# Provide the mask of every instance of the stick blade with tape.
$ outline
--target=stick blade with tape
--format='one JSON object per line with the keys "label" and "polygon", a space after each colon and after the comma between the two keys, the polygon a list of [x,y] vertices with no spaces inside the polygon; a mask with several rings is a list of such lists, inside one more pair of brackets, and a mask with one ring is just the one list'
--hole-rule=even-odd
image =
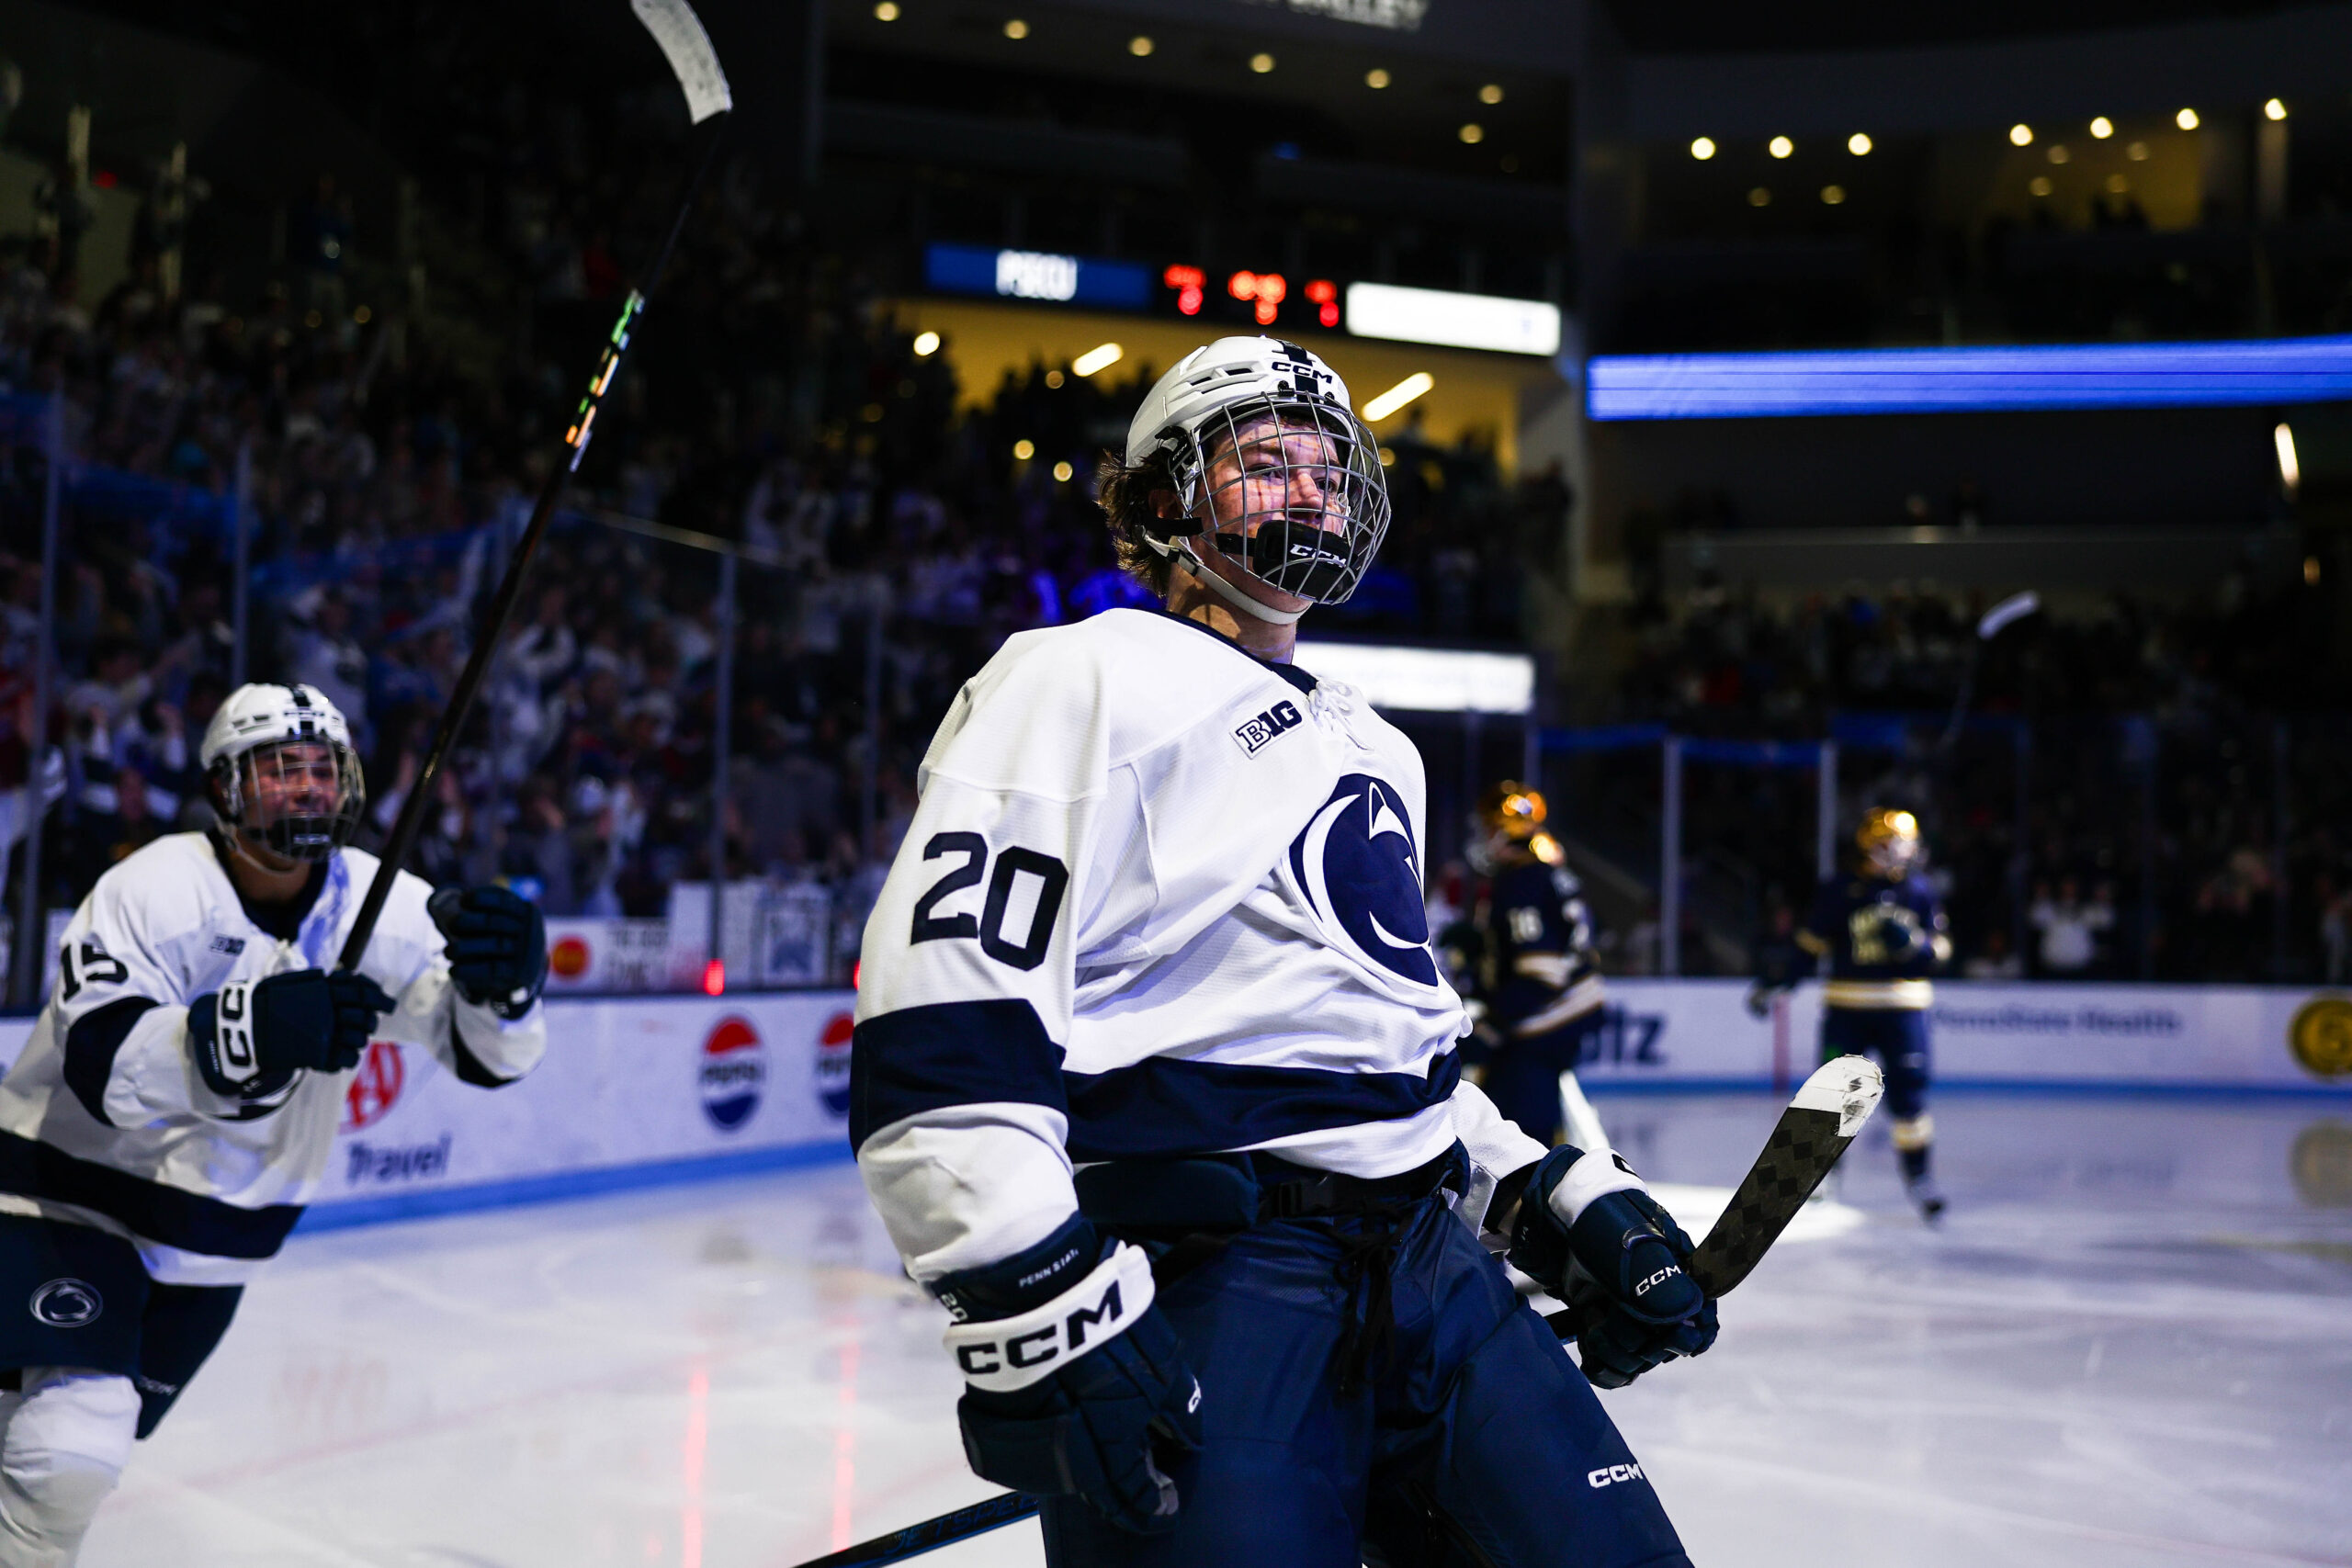
{"label": "stick blade with tape", "polygon": [[1761,1154],[1739,1184],[1723,1215],[1695,1249],[1688,1265],[1690,1275],[1710,1298],[1721,1297],[1746,1279],[1826,1176],[1876,1108],[1884,1089],[1880,1066],[1863,1056],[1844,1055],[1834,1059],[1815,1071],[1799,1089],[1775,1126]]}
{"label": "stick blade with tape", "polygon": [[692,123],[696,124],[731,108],[731,93],[706,28],[685,0],[631,0],[632,9],[662,51],[686,98]]}

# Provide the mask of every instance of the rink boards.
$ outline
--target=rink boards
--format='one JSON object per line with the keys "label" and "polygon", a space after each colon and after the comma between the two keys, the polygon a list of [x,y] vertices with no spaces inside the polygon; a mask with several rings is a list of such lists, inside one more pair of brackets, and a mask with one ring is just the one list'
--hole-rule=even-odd
{"label": "rink boards", "polygon": [[[553,1198],[846,1157],[852,992],[821,991],[736,996],[550,999],[548,1055],[537,1073],[512,1088],[488,1092],[459,1083],[424,1051],[378,1041],[347,1088],[341,1128],[308,1229]],[[2284,988],[1972,984],[1939,984],[1932,1024],[1937,1078],[1945,1085],[2352,1095],[2352,996]],[[1581,1071],[1595,1089],[1760,1088],[1801,1077],[1817,1052],[1818,990],[1808,986],[1762,1021],[1747,1013],[1742,981],[1611,980],[1605,1020]],[[0,1019],[0,1055],[13,1060],[31,1021]]]}

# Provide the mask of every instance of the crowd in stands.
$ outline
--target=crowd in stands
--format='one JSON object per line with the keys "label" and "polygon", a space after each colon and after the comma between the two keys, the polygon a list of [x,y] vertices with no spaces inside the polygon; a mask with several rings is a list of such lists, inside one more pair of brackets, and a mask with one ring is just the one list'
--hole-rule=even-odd
{"label": "crowd in stands", "polygon": [[[1634,615],[1633,671],[1600,695],[1595,717],[1657,720],[1693,737],[1840,740],[1840,780],[1849,807],[1872,795],[1921,810],[1953,911],[1962,972],[1977,975],[2231,980],[2343,977],[2352,955],[2352,845],[2341,829],[2352,802],[2352,700],[2332,655],[2328,596],[2300,575],[2270,581],[2248,571],[2184,602],[2056,603],[1986,644],[1971,672],[1984,596],[1931,592],[1815,595],[1792,604],[1710,586],[1672,605],[1653,599]],[[1689,770],[1685,840],[1743,870],[1754,908],[1721,912],[1732,925],[1768,925],[1774,902],[1798,901],[1811,875],[1815,804],[1811,774],[1721,766]],[[1953,730],[1950,718],[1964,678],[1973,690],[1965,719]],[[1638,788],[1636,774],[1622,769],[1620,789]]]}
{"label": "crowd in stands", "polygon": [[[832,969],[846,969],[865,906],[911,810],[914,763],[956,689],[1008,634],[1141,600],[1116,570],[1091,494],[1096,459],[1118,441],[1154,367],[1089,379],[1041,363],[974,404],[958,388],[954,343],[921,354],[868,282],[832,265],[741,157],[707,186],[477,709],[450,761],[413,865],[432,879],[511,877],[558,915],[662,916],[676,885],[708,878],[719,619],[718,556],[676,541],[681,529],[739,543],[727,875],[822,883],[842,895]],[[49,756],[28,756],[40,585],[40,433],[20,417],[0,458],[2,791],[44,773],[43,897],[69,908],[102,871],[160,833],[207,819],[195,746],[234,674],[232,496],[244,471],[253,563],[246,672],[317,686],[350,716],[371,783],[370,833],[384,832],[406,793],[623,288],[623,258],[648,254],[677,175],[684,129],[651,94],[588,127],[577,106],[505,85],[486,110],[448,85],[450,121],[419,154],[430,186],[471,174],[478,243],[527,287],[531,306],[510,321],[424,308],[328,177],[289,202],[286,265],[244,299],[188,256],[185,296],[165,297],[154,247],[136,251],[128,280],[87,310],[53,244],[0,235],[0,389],[62,399],[67,464]],[[1519,614],[1519,536],[1555,534],[1567,498],[1555,480],[1507,488],[1488,453],[1398,442],[1396,539],[1349,621],[1379,633],[1510,633]],[[483,114],[496,118],[501,156],[464,159]]]}

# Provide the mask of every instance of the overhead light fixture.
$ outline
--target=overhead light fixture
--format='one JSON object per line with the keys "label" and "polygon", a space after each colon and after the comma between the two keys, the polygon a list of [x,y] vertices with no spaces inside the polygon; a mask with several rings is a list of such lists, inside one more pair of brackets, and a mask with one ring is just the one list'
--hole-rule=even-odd
{"label": "overhead light fixture", "polygon": [[1498,104],[1504,100],[1504,90],[1499,85],[1489,84],[1480,86],[1477,96],[1480,103],[1491,106]]}
{"label": "overhead light fixture", "polygon": [[2130,182],[2126,176],[2119,173],[2109,175],[2104,182],[2104,188],[2111,194],[2120,195],[2128,194],[2130,187]]}
{"label": "overhead light fixture", "polygon": [[1068,483],[1074,475],[1073,466],[1066,460],[1055,462],[1052,470],[1053,478],[1058,482]]}
{"label": "overhead light fixture", "polygon": [[1785,159],[1791,156],[1794,150],[1794,142],[1785,135],[1774,136],[1768,144],[1768,151],[1774,159]]}
{"label": "overhead light fixture", "polygon": [[1154,40],[1148,35],[1137,35],[1130,39],[1127,46],[1130,55],[1139,58],[1147,57],[1152,54],[1156,47]]}
{"label": "overhead light fixture", "polygon": [[1824,186],[1819,196],[1824,204],[1833,206],[1840,205],[1846,200],[1847,193],[1842,186],[1834,184]]}
{"label": "overhead light fixture", "polygon": [[2128,144],[2126,151],[2127,158],[2133,162],[2146,161],[2150,155],[2148,143],[2139,141],[2135,141]]}
{"label": "overhead light fixture", "polygon": [[1381,90],[1390,86],[1392,80],[1391,74],[1387,70],[1375,67],[1367,72],[1365,77],[1366,85],[1374,90]]}
{"label": "overhead light fixture", "polygon": [[2070,161],[2071,154],[2069,149],[2063,143],[2050,145],[2046,152],[2046,156],[2049,163],[2063,165]]}
{"label": "overhead light fixture", "polygon": [[1275,58],[1272,53],[1261,51],[1252,55],[1249,62],[1249,67],[1252,73],[1260,74],[1271,73],[1276,67]]}
{"label": "overhead light fixture", "polygon": [[1003,26],[1003,34],[1008,39],[1018,40],[1025,39],[1029,34],[1029,26],[1024,19],[1017,18],[1007,19]]}
{"label": "overhead light fixture", "polygon": [[1124,351],[1122,345],[1116,343],[1105,343],[1078,356],[1072,361],[1071,369],[1081,378],[1090,377],[1117,362],[1123,357]]}
{"label": "overhead light fixture", "polygon": [[879,21],[887,23],[899,19],[902,12],[895,0],[878,0],[873,8],[873,16]]}
{"label": "overhead light fixture", "polygon": [[2030,125],[2020,122],[2012,126],[2008,132],[2008,139],[2013,145],[2020,147],[2030,145],[2035,136]]}
{"label": "overhead light fixture", "polygon": [[2273,96],[2263,105],[2263,111],[2266,118],[2272,121],[2284,121],[2288,117],[2287,107],[2281,99]]}
{"label": "overhead light fixture", "polygon": [[2046,176],[2036,175],[2029,183],[2029,190],[2031,195],[2038,197],[2046,197],[2052,194],[2054,187],[2052,182]]}
{"label": "overhead light fixture", "polygon": [[1701,136],[1692,141],[1690,145],[1690,155],[1696,160],[1703,162],[1712,159],[1717,152],[1717,145],[1711,138]]}
{"label": "overhead light fixture", "polygon": [[1058,389],[1065,385],[1066,378],[1060,369],[1051,369],[1046,372],[1044,378],[1046,386],[1050,389]]}
{"label": "overhead light fixture", "polygon": [[1386,418],[1430,390],[1434,385],[1434,378],[1427,372],[1417,372],[1364,404],[1362,413],[1367,423],[1376,423]]}
{"label": "overhead light fixture", "polygon": [[1752,188],[1747,194],[1747,204],[1754,208],[1764,208],[1770,204],[1771,195],[1768,187],[1758,186]]}
{"label": "overhead light fixture", "polygon": [[911,345],[913,354],[919,357],[928,357],[941,347],[942,340],[938,332],[926,330],[916,335]]}
{"label": "overhead light fixture", "polygon": [[2177,127],[2184,130],[2193,130],[2199,128],[2201,120],[2196,110],[2190,107],[2183,107],[2176,114],[2175,120]]}
{"label": "overhead light fixture", "polygon": [[1483,141],[1485,133],[1482,126],[1475,122],[1464,124],[1457,132],[1460,141],[1466,144],[1476,144]]}
{"label": "overhead light fixture", "polygon": [[1034,443],[1026,438],[1022,438],[1013,443],[1012,455],[1017,461],[1027,461],[1035,457],[1035,448]]}
{"label": "overhead light fixture", "polygon": [[1861,132],[1858,132],[1849,137],[1847,144],[1849,152],[1853,155],[1860,156],[1867,155],[1871,152],[1874,145],[1870,136]]}
{"label": "overhead light fixture", "polygon": [[[1351,335],[1552,358],[1560,352],[1562,333],[1560,307],[1545,301],[1358,282],[1348,285],[1344,292],[1345,328]],[[1307,299],[1316,300],[1327,280],[1314,280],[1307,285]]]}
{"label": "overhead light fixture", "polygon": [[2104,140],[2112,136],[2114,128],[2111,120],[2105,116],[2094,118],[2089,123],[2088,130],[2094,139]]}
{"label": "overhead light fixture", "polygon": [[2282,489],[2290,501],[2295,499],[2300,484],[2300,467],[2293,434],[2289,423],[2281,422],[2275,427],[2274,438]]}

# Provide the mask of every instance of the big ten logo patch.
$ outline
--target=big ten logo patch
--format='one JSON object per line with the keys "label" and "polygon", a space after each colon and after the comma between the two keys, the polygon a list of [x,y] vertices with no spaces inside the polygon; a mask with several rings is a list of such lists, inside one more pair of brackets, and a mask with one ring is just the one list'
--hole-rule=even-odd
{"label": "big ten logo patch", "polygon": [[706,1117],[721,1132],[737,1132],[752,1119],[761,1100],[766,1075],[765,1053],[763,1040],[748,1019],[730,1013],[714,1025],[702,1048],[698,1075],[699,1096]]}
{"label": "big ten logo patch", "polygon": [[390,1040],[372,1041],[345,1089],[344,1113],[339,1131],[347,1134],[363,1130],[383,1120],[395,1106],[405,1084],[404,1062],[399,1046]]}
{"label": "big ten logo patch", "polygon": [[847,1118],[851,1102],[851,1068],[854,1035],[854,1016],[846,1010],[831,1015],[820,1032],[815,1053],[815,1080],[820,1101],[828,1113],[836,1118]]}
{"label": "big ten logo patch", "polygon": [[1250,718],[1235,729],[1235,738],[1247,755],[1252,756],[1275,739],[1302,723],[1302,716],[1294,703],[1284,699]]}
{"label": "big ten logo patch", "polygon": [[574,934],[567,934],[556,941],[549,949],[549,970],[554,978],[566,982],[576,982],[585,976],[591,965],[593,955],[590,944],[583,937]]}
{"label": "big ten logo patch", "polygon": [[2298,1062],[2313,1076],[2327,1080],[2352,1075],[2352,998],[2337,996],[2319,996],[2304,1003],[2292,1017],[2288,1032],[2288,1044]]}

